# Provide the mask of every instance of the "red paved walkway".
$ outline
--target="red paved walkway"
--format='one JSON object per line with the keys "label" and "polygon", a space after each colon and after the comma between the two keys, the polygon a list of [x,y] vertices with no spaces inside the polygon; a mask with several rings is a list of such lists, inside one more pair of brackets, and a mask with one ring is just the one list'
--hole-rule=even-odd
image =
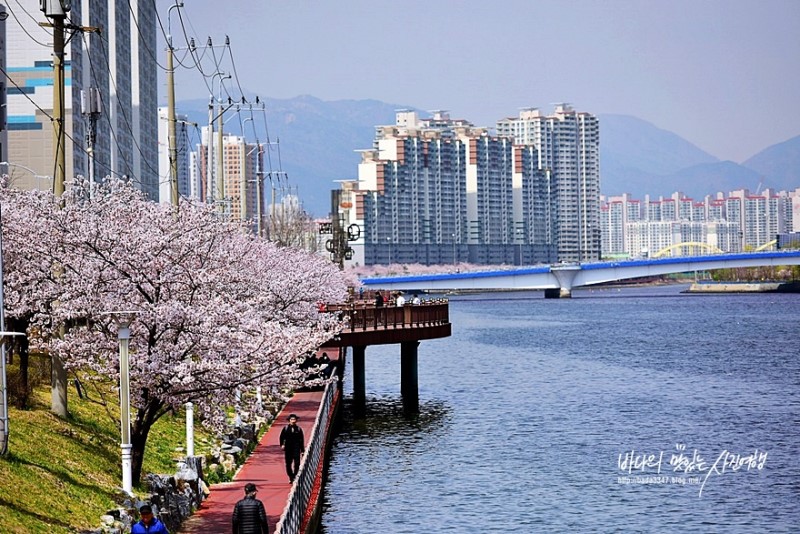
{"label": "red paved walkway", "polygon": [[293,413],[298,415],[298,424],[303,430],[308,442],[323,392],[297,392],[278,415],[275,422],[263,436],[255,450],[248,458],[233,482],[211,485],[211,494],[196,513],[188,519],[180,531],[181,533],[226,534],[232,530],[231,516],[235,503],[244,496],[243,486],[249,482],[256,484],[258,491],[257,498],[264,503],[269,519],[270,533],[274,532],[275,527],[286,505],[289,492],[291,488],[285,470],[283,453],[279,445],[279,437],[281,430],[285,425],[288,414]]}

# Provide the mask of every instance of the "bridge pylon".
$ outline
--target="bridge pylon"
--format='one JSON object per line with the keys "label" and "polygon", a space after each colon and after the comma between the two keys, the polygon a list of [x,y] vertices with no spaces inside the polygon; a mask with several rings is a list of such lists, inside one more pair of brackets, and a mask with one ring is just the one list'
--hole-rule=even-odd
{"label": "bridge pylon", "polygon": [[560,288],[551,288],[545,289],[545,299],[567,298],[571,298],[573,284],[577,274],[581,270],[581,266],[576,264],[570,264],[568,265],[561,265],[552,267],[551,271],[559,283]]}

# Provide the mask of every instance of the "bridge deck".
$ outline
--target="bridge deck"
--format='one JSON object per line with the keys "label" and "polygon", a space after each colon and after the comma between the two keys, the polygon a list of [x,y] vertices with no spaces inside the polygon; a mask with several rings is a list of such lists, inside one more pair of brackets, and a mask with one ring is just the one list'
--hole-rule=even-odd
{"label": "bridge deck", "polygon": [[548,265],[482,271],[368,278],[362,280],[364,285],[386,289],[441,291],[464,289],[480,290],[499,289],[562,289],[569,290],[579,287],[630,279],[693,271],[746,267],[800,265],[800,249],[761,252],[718,254],[699,256],[681,256],[665,258]]}

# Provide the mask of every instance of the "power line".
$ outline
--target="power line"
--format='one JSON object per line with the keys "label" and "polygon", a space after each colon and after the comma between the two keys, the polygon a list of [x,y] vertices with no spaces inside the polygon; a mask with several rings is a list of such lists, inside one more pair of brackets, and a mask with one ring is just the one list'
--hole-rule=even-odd
{"label": "power line", "polygon": [[[119,90],[110,66],[108,56],[108,50],[105,45],[104,35],[99,35],[102,52],[102,56],[106,59],[106,70],[109,75],[109,79],[113,85],[120,112],[132,140],[141,158],[147,168],[157,176],[159,175],[158,170],[154,169],[147,157],[145,157],[138,140],[134,134],[133,129],[127,116],[125,113],[123,104],[120,100]],[[121,148],[109,115],[104,113],[115,143],[120,154],[126,154]],[[135,180],[139,185],[144,185],[141,179],[136,179],[133,175],[131,167],[131,162],[123,158],[128,170],[128,176]],[[95,83],[97,83],[97,77],[95,71],[95,67],[89,55],[90,72]],[[84,35],[84,45],[86,39]]]}
{"label": "power line", "polygon": [[[34,105],[39,112],[40,112],[52,122],[55,120],[51,114],[39,106],[27,93],[23,92],[21,87],[12,79],[11,79],[6,71],[0,67],[0,71],[16,88],[20,90],[20,94],[26,97],[30,103]],[[88,155],[88,151],[81,146],[74,138],[74,137],[67,132],[65,132],[65,136],[72,142],[74,146],[81,150],[86,155]],[[109,171],[113,173],[113,169],[104,165]]]}
{"label": "power line", "polygon": [[230,44],[229,36],[226,36],[226,44],[229,54],[231,60],[232,68],[237,85],[242,96],[244,97],[244,92],[241,85],[235,63],[234,58]]}
{"label": "power line", "polygon": [[[11,8],[12,7],[8,6],[9,11],[17,22],[20,28],[26,34],[35,42],[41,46],[48,48],[51,46],[47,43],[43,43],[33,36],[28,31]],[[25,7],[20,4],[19,0],[15,0],[15,2],[19,7],[20,11],[21,10],[38,25],[39,21],[25,9]],[[50,38],[53,35],[43,28],[42,29]]]}
{"label": "power line", "polygon": [[[148,41],[143,34],[140,26],[130,2],[129,0],[127,2],[129,9],[130,14],[138,33],[142,43],[144,47],[147,51],[153,60],[157,67],[166,72],[167,69],[159,63],[157,58],[154,52],[147,44]],[[154,10],[157,16],[157,10],[155,7],[155,0],[154,1]]]}
{"label": "power line", "polygon": [[4,68],[0,64],[0,71],[5,77],[14,87],[18,89],[20,94],[21,94],[43,114],[47,117],[52,121],[54,120],[51,114],[46,111],[42,108],[25,92],[23,88],[18,85],[10,76]]}

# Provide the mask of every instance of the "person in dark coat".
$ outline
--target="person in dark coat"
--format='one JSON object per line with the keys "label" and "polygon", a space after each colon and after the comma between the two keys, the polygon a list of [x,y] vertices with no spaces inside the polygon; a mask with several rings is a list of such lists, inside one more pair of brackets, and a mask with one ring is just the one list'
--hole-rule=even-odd
{"label": "person in dark coat", "polygon": [[295,413],[288,416],[288,423],[282,430],[280,436],[280,445],[284,452],[286,471],[291,484],[299,471],[300,459],[305,450],[303,430],[297,424],[298,417]]}
{"label": "person in dark coat", "polygon": [[247,483],[244,488],[245,493],[245,497],[237,502],[234,508],[232,519],[233,529],[233,534],[268,534],[268,522],[267,517],[263,503],[256,498],[257,488],[253,483]]}
{"label": "person in dark coat", "polygon": [[380,291],[379,290],[376,294],[375,301],[375,307],[383,307],[384,305],[384,297]]}
{"label": "person in dark coat", "polygon": [[151,505],[145,504],[139,508],[140,520],[132,525],[131,534],[169,534],[166,526],[153,514]]}

